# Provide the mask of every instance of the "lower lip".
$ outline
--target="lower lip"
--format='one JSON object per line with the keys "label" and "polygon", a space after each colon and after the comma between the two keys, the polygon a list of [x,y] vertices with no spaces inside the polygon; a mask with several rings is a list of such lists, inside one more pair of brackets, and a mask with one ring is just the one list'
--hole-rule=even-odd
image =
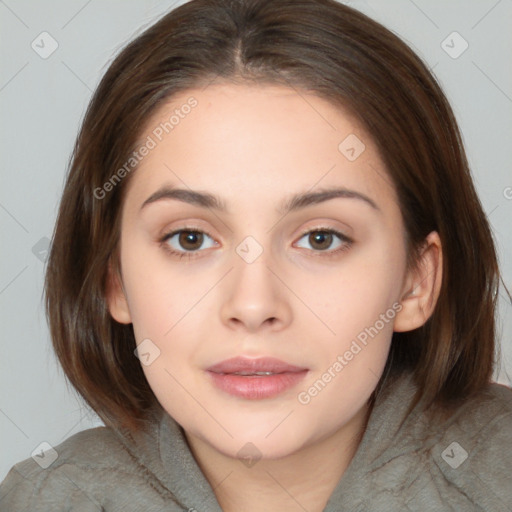
{"label": "lower lip", "polygon": [[287,390],[297,385],[305,376],[307,370],[299,372],[290,372],[264,376],[245,376],[230,374],[221,374],[212,372],[208,372],[211,376],[214,384],[223,391],[231,395],[247,399],[261,399],[274,397]]}

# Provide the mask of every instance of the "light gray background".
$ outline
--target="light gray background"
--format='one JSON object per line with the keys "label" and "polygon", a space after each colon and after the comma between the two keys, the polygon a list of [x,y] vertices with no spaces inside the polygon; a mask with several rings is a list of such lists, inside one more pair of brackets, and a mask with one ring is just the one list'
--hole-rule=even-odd
{"label": "light gray background", "polygon": [[[2,237],[0,282],[1,345],[0,372],[0,481],[14,463],[27,458],[43,440],[55,446],[74,433],[101,424],[67,385],[53,355],[41,301],[44,271],[45,239],[51,237],[66,168],[80,121],[93,91],[114,55],[131,39],[179,2],[168,1],[74,0],[0,0],[0,137],[1,153],[0,226]],[[462,130],[478,191],[495,233],[505,281],[512,289],[512,78],[512,0],[355,0],[348,3],[379,21],[405,39],[435,72],[453,106]],[[512,364],[512,310],[502,290],[500,302],[500,338],[503,349],[502,366],[495,380],[511,385]],[[44,30],[58,42],[57,50],[45,60],[30,46]],[[456,36],[447,37],[456,30],[470,46],[457,58],[453,58],[463,47],[464,41]]]}

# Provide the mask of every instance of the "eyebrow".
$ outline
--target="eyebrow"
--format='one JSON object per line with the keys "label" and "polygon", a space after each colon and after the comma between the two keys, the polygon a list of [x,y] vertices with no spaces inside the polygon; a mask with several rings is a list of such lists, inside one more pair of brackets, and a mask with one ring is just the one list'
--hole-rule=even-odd
{"label": "eyebrow", "polygon": [[[277,208],[277,213],[283,215],[304,208],[308,206],[321,203],[332,199],[339,198],[357,199],[363,202],[376,211],[381,212],[380,208],[371,198],[357,191],[342,187],[324,189],[314,192],[300,193],[295,195],[288,199]],[[158,201],[165,200],[176,200],[204,208],[211,209],[228,214],[228,209],[226,203],[218,196],[208,193],[191,190],[176,188],[169,186],[164,186],[149,196],[142,204],[141,210],[147,206]]]}

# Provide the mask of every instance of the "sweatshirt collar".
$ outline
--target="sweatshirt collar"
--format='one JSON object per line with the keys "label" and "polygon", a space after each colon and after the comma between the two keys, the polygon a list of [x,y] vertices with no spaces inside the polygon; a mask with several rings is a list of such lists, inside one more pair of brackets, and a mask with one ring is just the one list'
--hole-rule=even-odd
{"label": "sweatshirt collar", "polygon": [[[331,495],[324,512],[333,512],[339,510],[339,504],[350,502],[350,497],[363,496],[368,484],[367,476],[394,457],[419,447],[418,436],[410,434],[424,429],[424,419],[417,406],[401,427],[400,425],[416,390],[411,373],[406,373],[386,385],[377,396],[361,441],[348,467]],[[116,432],[125,448],[132,456],[146,476],[165,498],[172,500],[171,493],[177,498],[179,506],[185,509],[207,510],[211,512],[222,512],[211,486],[193,456],[182,428],[175,420],[162,410],[159,422],[152,424],[149,430],[132,435],[125,431]]]}

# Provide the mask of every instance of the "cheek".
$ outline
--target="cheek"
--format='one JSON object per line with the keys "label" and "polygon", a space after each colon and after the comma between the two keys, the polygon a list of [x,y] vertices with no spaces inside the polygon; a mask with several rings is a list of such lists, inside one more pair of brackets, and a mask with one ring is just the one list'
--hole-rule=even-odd
{"label": "cheek", "polygon": [[213,280],[212,276],[203,276],[205,279],[191,279],[190,273],[182,271],[182,266],[187,264],[174,261],[170,261],[163,251],[137,249],[131,250],[127,242],[125,255],[122,262],[124,282],[134,329],[137,342],[143,338],[152,338],[163,340],[171,335],[175,326],[191,313],[198,302],[208,289],[208,283]]}
{"label": "cheek", "polygon": [[[399,306],[396,302],[401,288],[404,259],[399,250],[383,245],[376,244],[351,255],[340,266],[338,271],[332,273],[320,281],[321,287],[316,289],[316,294],[320,299],[311,303],[317,304],[318,312],[322,314],[326,324],[332,326],[332,330],[339,334],[354,337],[363,329],[372,325],[391,308]],[[388,333],[392,331],[392,322],[390,322]],[[316,295],[310,294],[312,302]],[[393,311],[388,316],[394,318]]]}
{"label": "cheek", "polygon": [[319,389],[323,390],[323,398],[316,401],[317,406],[341,396],[350,401],[354,397],[371,392],[380,377],[388,356],[393,331],[394,319],[402,307],[396,300],[399,293],[403,268],[405,261],[402,249],[398,244],[394,246],[381,240],[351,255],[330,278],[322,281],[321,292],[322,300],[316,302],[318,315],[329,328],[321,338],[322,349],[319,353],[315,376]]}
{"label": "cheek", "polygon": [[324,428],[333,427],[347,419],[359,409],[375,388],[381,376],[388,357],[393,330],[394,319],[401,306],[391,300],[390,288],[393,288],[392,276],[382,273],[375,267],[370,271],[362,266],[360,271],[353,267],[349,274],[340,276],[339,286],[330,284],[324,288],[328,301],[323,302],[323,316],[331,331],[325,329],[325,333],[317,338],[317,345],[315,353],[315,367],[310,379],[302,386],[298,400],[308,415],[323,417]]}

